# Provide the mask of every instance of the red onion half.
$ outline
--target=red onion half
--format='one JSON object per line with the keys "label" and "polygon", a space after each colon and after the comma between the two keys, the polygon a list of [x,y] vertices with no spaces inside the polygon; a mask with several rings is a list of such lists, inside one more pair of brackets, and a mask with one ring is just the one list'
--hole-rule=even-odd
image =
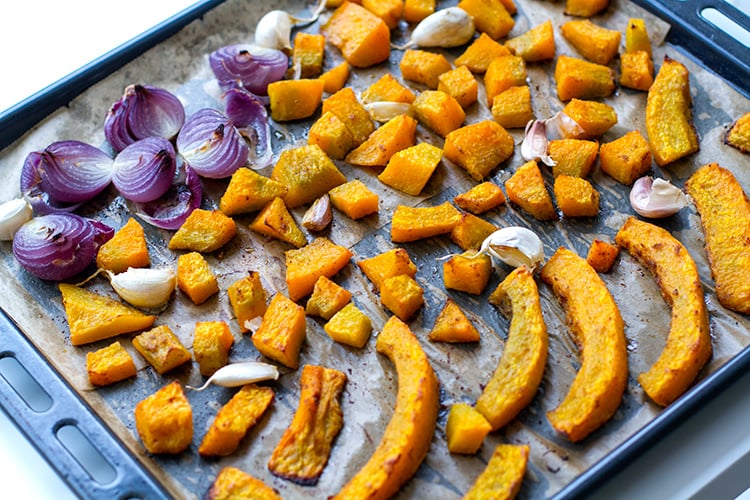
{"label": "red onion half", "polygon": [[113,164],[112,182],[123,197],[129,200],[139,202],[147,202],[155,200],[161,196],[169,189],[173,182],[176,169],[175,151],[172,145],[168,140],[161,137],[150,137],[133,143],[121,151],[116,157]]}
{"label": "red onion half", "polygon": [[154,136],[169,139],[174,138],[184,123],[185,117],[184,107],[176,96],[164,89],[148,85],[135,84],[127,86],[121,99],[112,105],[105,118],[104,127],[105,136],[116,151],[121,151],[131,144],[141,139]]}
{"label": "red onion half", "polygon": [[136,215],[148,223],[162,229],[175,230],[181,226],[193,210],[200,207],[202,199],[202,188],[199,176],[187,164],[180,171],[177,179],[161,198],[147,203],[136,203]]}
{"label": "red onion half", "polygon": [[245,44],[236,44],[221,47],[209,54],[209,64],[222,89],[226,90],[235,86],[236,82],[240,82],[242,86],[249,91],[260,96],[267,95],[267,84],[280,80],[285,76],[289,62],[288,56],[280,50]]}
{"label": "red onion half", "polygon": [[249,140],[251,147],[249,163],[253,169],[262,169],[270,164],[273,156],[271,141],[271,134],[267,111],[262,101],[255,95],[241,88],[234,88],[225,92],[224,96],[226,107],[226,113],[228,117],[238,129],[240,133]]}
{"label": "red onion half", "polygon": [[74,276],[82,271],[94,261],[99,247],[113,236],[115,230],[99,222],[84,218],[74,214],[60,213],[37,217],[24,224],[16,233],[12,245],[14,255],[21,266],[36,277],[46,280],[61,281]]}
{"label": "red onion half", "polygon": [[225,178],[230,176],[247,162],[249,152],[249,148],[243,137],[229,119],[216,109],[204,108],[193,114],[184,124],[176,140],[177,150],[187,163],[201,176],[211,178]]}

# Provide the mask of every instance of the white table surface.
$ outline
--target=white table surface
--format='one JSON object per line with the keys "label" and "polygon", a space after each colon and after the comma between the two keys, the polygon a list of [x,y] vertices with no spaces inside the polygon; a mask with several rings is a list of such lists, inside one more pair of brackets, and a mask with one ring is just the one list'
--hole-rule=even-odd
{"label": "white table surface", "polygon": [[[5,109],[132,37],[194,2],[190,0],[134,0],[116,4],[92,0],[69,0],[62,2],[27,0],[14,3],[13,15],[0,16],[0,62],[3,68],[19,68],[12,75],[5,71],[0,99],[0,110]],[[608,482],[595,498],[659,498],[734,498],[750,486],[750,434],[747,421],[750,414],[750,374],[747,374],[687,421],[673,433]],[[76,497],[48,464],[27,441],[4,412],[0,410],[0,483],[4,497],[11,498],[67,500]],[[29,54],[48,54],[44,57],[29,58]],[[23,45],[23,52],[16,49]]]}

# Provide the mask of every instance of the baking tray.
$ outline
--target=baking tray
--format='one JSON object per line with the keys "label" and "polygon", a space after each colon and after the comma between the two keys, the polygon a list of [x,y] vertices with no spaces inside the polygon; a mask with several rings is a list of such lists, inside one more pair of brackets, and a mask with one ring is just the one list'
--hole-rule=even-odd
{"label": "baking tray", "polygon": [[[54,404],[46,411],[33,411],[23,400],[5,377],[0,377],[0,403],[40,451],[79,495],[88,498],[101,497],[110,494],[118,498],[130,497],[159,498],[170,496],[160,483],[127,448],[45,358],[4,314],[0,319],[0,360],[8,357],[16,359],[52,397]],[[750,365],[750,351],[743,349],[689,391],[685,396],[655,416],[650,423],[638,431],[556,493],[556,497],[571,498],[591,493],[613,473],[660,439],[699,407],[707,403]],[[222,2],[198,2],[190,13],[182,13],[37,95],[0,116],[0,129],[6,145],[19,137],[39,120],[67,102],[101,78],[115,71],[131,59],[164,40],[194,19]],[[100,484],[92,478],[59,442],[56,432],[62,425],[75,424],[117,470],[116,479]],[[695,59],[720,74],[744,94],[748,96],[747,80],[734,81],[729,73],[735,69],[723,59],[721,65],[711,66],[713,59],[701,57],[711,49],[689,37],[694,20],[663,16],[673,24],[670,35],[685,31],[673,41],[685,50],[692,51]],[[669,11],[666,2],[639,2],[662,16],[660,9]],[[17,122],[18,117],[32,110],[37,114],[22,124]],[[720,46],[728,47],[733,42],[721,40],[721,34],[710,37]]]}

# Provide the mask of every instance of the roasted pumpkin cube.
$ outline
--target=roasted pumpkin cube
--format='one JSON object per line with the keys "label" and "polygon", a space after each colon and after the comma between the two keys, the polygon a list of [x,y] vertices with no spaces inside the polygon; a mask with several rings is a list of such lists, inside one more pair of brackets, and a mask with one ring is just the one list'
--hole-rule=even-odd
{"label": "roasted pumpkin cube", "polygon": [[232,175],[225,191],[220,200],[219,209],[226,215],[230,216],[260,210],[276,197],[284,197],[288,190],[285,185],[260,174],[248,168],[240,168]]}
{"label": "roasted pumpkin cube", "polygon": [[316,144],[331,158],[340,160],[346,157],[347,153],[353,149],[355,144],[354,138],[345,123],[336,115],[330,111],[326,111],[313,124],[310,128],[308,135],[308,144]]}
{"label": "roasted pumpkin cube", "polygon": [[361,0],[362,6],[369,10],[382,19],[391,30],[396,27],[402,16],[404,5],[404,0]]}
{"label": "roasted pumpkin cube", "polygon": [[321,32],[333,46],[337,47],[342,53],[343,57],[353,66],[360,68],[372,66],[386,60],[390,54],[390,31],[387,24],[380,18],[362,6],[352,2],[343,2],[334,12],[329,19],[321,28]]}
{"label": "roasted pumpkin cube", "polygon": [[99,247],[96,257],[97,267],[109,270],[116,274],[127,271],[130,267],[136,268],[147,267],[150,263],[150,258],[143,228],[132,216],[121,229],[115,232],[112,238]]}
{"label": "roasted pumpkin cube", "polygon": [[639,131],[634,130],[615,140],[601,145],[599,151],[600,169],[622,184],[631,185],[640,177],[644,175],[651,169],[652,155],[648,142]]}
{"label": "roasted pumpkin cube", "polygon": [[389,120],[373,132],[366,141],[350,152],[346,157],[347,162],[354,165],[375,167],[380,166],[385,166],[395,153],[416,144],[416,136],[417,120],[406,114],[401,114]]}
{"label": "roasted pumpkin cube", "polygon": [[133,338],[132,342],[137,351],[152,365],[159,374],[164,374],[191,360],[192,358],[190,353],[167,325],[160,325],[151,329],[141,333]]}
{"label": "roasted pumpkin cube", "polygon": [[597,272],[606,273],[610,271],[619,253],[619,246],[607,242],[599,239],[594,239],[592,242],[587,254],[586,260]]}
{"label": "roasted pumpkin cube", "polygon": [[413,262],[404,248],[395,248],[366,259],[361,260],[357,264],[367,277],[375,286],[379,290],[386,279],[398,275],[405,274],[414,277],[417,271],[416,265]]}
{"label": "roasted pumpkin cube", "polygon": [[480,35],[467,47],[465,51],[454,60],[455,67],[465,66],[473,73],[481,74],[485,73],[491,61],[498,57],[511,54],[510,50],[500,43],[495,40],[485,33],[480,33]]}
{"label": "roasted pumpkin cube", "polygon": [[403,79],[410,80],[422,84],[432,89],[437,89],[439,81],[438,76],[451,70],[452,66],[445,56],[439,53],[416,49],[407,49],[404,53],[400,62],[399,66]]}
{"label": "roasted pumpkin cube", "polygon": [[604,10],[609,6],[609,0],[566,0],[564,12],[567,15],[583,17],[591,17]]}
{"label": "roasted pumpkin cube", "polygon": [[574,136],[566,138],[585,139],[599,137],[617,123],[617,115],[614,109],[606,103],[588,100],[583,100],[574,98],[563,108],[563,112],[580,126],[582,131]]}
{"label": "roasted pumpkin cube", "polygon": [[357,98],[353,90],[349,87],[345,87],[323,100],[322,113],[331,112],[337,116],[348,128],[354,140],[354,147],[358,146],[366,140],[372,133],[375,129],[375,125],[369,114]]}
{"label": "roasted pumpkin cube", "polygon": [[428,335],[429,340],[435,342],[461,343],[466,342],[477,342],[481,339],[477,330],[458,305],[453,299],[448,298],[443,308],[439,314],[431,330]]}
{"label": "roasted pumpkin cube", "polygon": [[419,94],[412,105],[417,118],[422,125],[444,137],[449,133],[462,125],[465,119],[465,113],[463,109],[456,99],[444,92],[437,90],[427,90]]}
{"label": "roasted pumpkin cube", "polygon": [[368,104],[374,102],[391,102],[412,103],[416,97],[414,93],[408,88],[403,85],[390,73],[385,73],[375,82],[362,92],[360,99],[363,104]]}
{"label": "roasted pumpkin cube", "polygon": [[361,180],[355,179],[334,188],[329,191],[330,200],[334,207],[342,212],[352,219],[356,220],[371,214],[378,212],[379,204],[379,199],[378,195],[370,190]]}
{"label": "roasted pumpkin cube", "polygon": [[264,414],[273,401],[275,392],[269,387],[260,386],[253,384],[246,384],[239,389],[228,402],[221,407],[206,433],[199,447],[199,454],[203,456],[226,456],[232,454],[238,447],[242,439]]}
{"label": "roasted pumpkin cube", "polygon": [[146,449],[152,454],[177,454],[188,448],[192,441],[193,431],[192,409],[188,400],[185,396],[179,381],[174,381],[159,390],[138,403],[134,412],[136,429]]}
{"label": "roasted pumpkin cube", "polygon": [[550,195],[547,190],[540,170],[536,161],[532,160],[517,168],[513,175],[505,182],[505,188],[509,200],[517,205],[525,211],[539,220],[556,220],[558,217]]}
{"label": "roasted pumpkin cube", "polygon": [[306,336],[306,318],[304,308],[280,293],[276,293],[271,300],[259,328],[252,336],[252,343],[260,353],[269,358],[280,363],[289,368],[296,369],[299,365],[299,353]]}
{"label": "roasted pumpkin cube", "polygon": [[324,326],[324,330],[334,341],[354,347],[361,348],[366,344],[370,336],[372,329],[372,325],[369,317],[358,308],[355,304],[350,302],[335,314],[330,319]]}
{"label": "roasted pumpkin cube", "polygon": [[216,371],[227,364],[230,349],[234,343],[234,339],[227,323],[223,321],[203,321],[196,323],[193,341],[193,352],[196,360],[199,365],[200,373],[204,376],[211,376]]}
{"label": "roasted pumpkin cube", "polygon": [[638,51],[634,52],[626,52],[620,55],[621,66],[620,85],[637,90],[648,91],[653,82],[654,78],[654,66],[651,57],[644,51]]}
{"label": "roasted pumpkin cube", "polygon": [[185,221],[171,238],[168,245],[170,250],[189,250],[204,253],[209,253],[217,250],[230,241],[237,233],[236,225],[233,219],[227,216],[221,210],[206,210],[198,208],[192,211]]}
{"label": "roasted pumpkin cube", "polygon": [[548,142],[548,155],[557,163],[552,168],[552,172],[554,177],[564,174],[569,176],[585,178],[589,176],[597,157],[599,148],[598,142],[578,139],[559,139]]}
{"label": "roasted pumpkin cube", "polygon": [[652,47],[644,19],[638,18],[630,18],[626,27],[625,34],[625,53],[632,53],[642,51],[646,52],[651,59],[652,55]]}
{"label": "roasted pumpkin cube", "polygon": [[405,274],[388,278],[384,280],[380,289],[380,294],[381,304],[396,315],[401,321],[407,321],[424,305],[423,291],[422,287],[410,276]]}
{"label": "roasted pumpkin cube", "polygon": [[582,20],[572,20],[562,24],[560,28],[562,34],[565,38],[584,58],[597,64],[606,65],[614,58],[618,51],[621,39],[621,32],[605,28],[592,22],[588,19]]}
{"label": "roasted pumpkin cube", "polygon": [[583,178],[567,176],[563,174],[556,177],[554,183],[554,192],[557,205],[566,217],[592,217],[597,215],[599,210],[599,194],[589,181]]}
{"label": "roasted pumpkin cube", "polygon": [[743,153],[750,151],[750,112],[743,115],[734,122],[725,135],[724,143],[736,148]]}
{"label": "roasted pumpkin cube", "polygon": [[417,23],[419,22],[431,14],[435,12],[436,6],[436,0],[404,0],[404,7],[402,16],[405,21],[409,23]]}
{"label": "roasted pumpkin cube", "polygon": [[491,112],[495,121],[505,128],[524,128],[533,118],[533,112],[531,102],[531,95],[529,86],[513,86],[503,91],[494,97],[492,103]]}
{"label": "roasted pumpkin cube", "polygon": [[433,207],[411,207],[403,205],[398,205],[392,217],[391,232],[391,239],[393,243],[413,241],[451,232],[454,226],[460,222],[461,214],[449,201]]}
{"label": "roasted pumpkin cube", "polygon": [[106,386],[128,378],[136,376],[137,371],[132,358],[119,342],[115,342],[106,347],[93,352],[89,352],[86,357],[88,377],[90,382],[96,386]]}
{"label": "roasted pumpkin cube", "polygon": [[313,34],[300,31],[295,34],[293,42],[292,61],[292,67],[299,68],[301,79],[315,78],[321,75],[323,66],[323,61],[326,41],[324,36],[319,34]]}
{"label": "roasted pumpkin cube", "polygon": [[610,96],[616,88],[614,71],[607,66],[564,55],[560,55],[557,60],[554,77],[556,82],[557,93],[560,100],[567,101],[573,98],[586,99]]}
{"label": "roasted pumpkin cube", "polygon": [[458,2],[458,7],[466,11],[473,19],[477,31],[485,33],[493,39],[497,40],[506,36],[516,24],[505,4],[502,0],[462,0]]}
{"label": "roasted pumpkin cube", "polygon": [[443,263],[443,281],[446,289],[451,289],[475,295],[480,295],[486,287],[493,271],[491,259],[488,255],[482,255],[472,258],[461,255],[455,255]]}
{"label": "roasted pumpkin cube", "polygon": [[421,143],[399,151],[392,155],[385,169],[378,175],[378,179],[385,184],[413,196],[418,196],[438,166],[443,156],[443,151],[439,148],[428,143]]}
{"label": "roasted pumpkin cube", "polygon": [[447,419],[446,430],[446,434],[448,449],[451,453],[474,454],[479,450],[484,439],[492,429],[492,427],[482,414],[466,403],[456,403],[451,406]]}
{"label": "roasted pumpkin cube", "polygon": [[313,290],[316,282],[320,276],[331,277],[341,270],[349,261],[352,254],[347,248],[333,243],[325,237],[318,237],[310,243],[302,248],[289,250],[285,253],[286,267],[286,281],[290,298],[295,301],[310,294]]}
{"label": "roasted pumpkin cube", "polygon": [[453,201],[458,207],[478,215],[504,204],[506,200],[505,196],[500,186],[490,181],[486,181],[476,185],[467,191],[456,196]]}
{"label": "roasted pumpkin cube", "polygon": [[199,252],[189,252],[178,257],[177,272],[177,285],[190,299],[194,304],[198,305],[204,302],[213,295],[218,293],[219,289],[217,280],[204,257]]}
{"label": "roasted pumpkin cube", "polygon": [[260,480],[234,467],[228,466],[224,466],[215,479],[206,495],[206,500],[227,500],[237,498],[249,498],[255,500],[283,500],[273,488],[268,486]]}
{"label": "roasted pumpkin cube", "polygon": [[329,191],[333,187],[345,183],[346,179],[326,153],[318,145],[314,144],[285,150],[280,153],[279,157],[270,178],[288,187],[288,192],[283,198],[287,208],[294,208],[313,201]]}
{"label": "roasted pumpkin cube", "polygon": [[344,61],[320,75],[319,79],[324,82],[324,91],[330,94],[332,94],[343,88],[347,81],[350,73],[350,68],[348,62]]}
{"label": "roasted pumpkin cube", "polygon": [[258,233],[290,244],[298,248],[307,244],[307,239],[303,232],[300,230],[293,217],[289,212],[282,198],[276,198],[263,208],[249,226],[250,229]]}
{"label": "roasted pumpkin cube", "polygon": [[524,60],[521,56],[508,55],[497,57],[491,61],[484,76],[485,88],[488,106],[492,106],[494,97],[509,88],[515,86],[525,86],[527,77],[526,65]]}
{"label": "roasted pumpkin cube", "polygon": [[463,108],[467,108],[477,101],[478,89],[478,84],[475,77],[466,66],[459,66],[454,69],[450,70],[439,75],[437,90],[440,90],[454,97]]}
{"label": "roasted pumpkin cube", "polygon": [[505,45],[513,55],[522,57],[526,62],[535,62],[553,59],[556,51],[552,22],[549,20],[530,29],[524,33],[507,41]]}
{"label": "roasted pumpkin cube", "polygon": [[495,225],[475,215],[468,213],[463,213],[459,222],[452,229],[450,236],[453,242],[465,251],[472,250],[478,250],[483,242],[487,237],[498,229]]}
{"label": "roasted pumpkin cube", "polygon": [[313,316],[318,316],[328,320],[348,303],[350,302],[352,295],[349,291],[334,282],[325,276],[320,276],[316,282],[312,294],[306,303],[306,314]]}
{"label": "roasted pumpkin cube", "polygon": [[241,331],[245,332],[249,331],[246,322],[263,315],[266,311],[267,307],[266,302],[267,297],[258,272],[250,271],[247,276],[237,280],[228,287],[228,297],[239,326]]}
{"label": "roasted pumpkin cube", "polygon": [[267,90],[270,103],[270,113],[273,120],[280,122],[298,120],[310,117],[315,113],[321,103],[324,86],[324,82],[318,78],[290,79],[274,81],[268,85]]}
{"label": "roasted pumpkin cube", "polygon": [[514,153],[514,139],[500,124],[492,120],[485,120],[457,129],[446,136],[444,144],[444,153],[446,158],[466,170],[474,180],[480,181],[490,174],[499,164],[506,160]]}

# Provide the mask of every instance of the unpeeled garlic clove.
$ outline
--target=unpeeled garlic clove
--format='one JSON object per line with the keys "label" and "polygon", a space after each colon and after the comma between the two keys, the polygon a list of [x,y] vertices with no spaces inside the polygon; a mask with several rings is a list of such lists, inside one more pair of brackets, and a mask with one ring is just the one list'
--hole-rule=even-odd
{"label": "unpeeled garlic clove", "polygon": [[31,205],[24,198],[18,198],[0,204],[0,241],[11,241],[18,230],[22,225],[32,219],[33,213]]}
{"label": "unpeeled garlic clove", "polygon": [[413,117],[415,113],[412,105],[409,103],[386,101],[371,102],[363,106],[373,120],[382,123],[386,122],[400,115],[405,114]]}
{"label": "unpeeled garlic clove", "polygon": [[545,260],[542,240],[532,231],[524,227],[512,226],[497,230],[488,236],[483,242],[475,256],[489,254],[508,265],[514,267],[526,266],[532,271]]}
{"label": "unpeeled garlic clove", "polygon": [[472,17],[464,10],[458,7],[450,7],[436,12],[423,19],[413,30],[409,41],[405,45],[393,47],[399,50],[403,50],[413,46],[426,47],[438,47],[447,48],[460,46],[468,42],[474,36],[475,26]]}
{"label": "unpeeled garlic clove", "polygon": [[291,30],[294,25],[314,23],[325,8],[326,0],[319,0],[317,7],[310,18],[301,18],[290,15],[288,12],[280,10],[273,10],[267,13],[259,20],[255,30],[254,40],[255,44],[261,47],[276,49],[289,53],[292,49],[291,44]]}
{"label": "unpeeled garlic clove", "polygon": [[202,386],[198,387],[187,385],[185,387],[192,390],[201,391],[205,389],[211,384],[218,385],[224,387],[237,387],[251,383],[269,380],[277,380],[279,376],[279,372],[277,367],[270,364],[259,362],[239,362],[226,365],[215,372]]}
{"label": "unpeeled garlic clove", "polygon": [[669,181],[659,178],[654,178],[647,175],[636,180],[631,190],[629,198],[632,207],[639,215],[649,218],[663,218],[674,214],[689,204],[689,197],[679,188],[673,185]]}
{"label": "unpeeled garlic clove", "polygon": [[576,121],[564,112],[560,111],[551,118],[545,120],[545,123],[547,136],[550,140],[561,139],[574,139],[582,137],[586,135],[585,129]]}
{"label": "unpeeled garlic clove", "polygon": [[176,286],[176,276],[173,270],[169,268],[158,269],[144,268],[130,268],[123,273],[115,274],[110,271],[106,271],[112,286],[119,296],[127,302],[137,307],[152,309],[161,307],[167,303]]}
{"label": "unpeeled garlic clove", "polygon": [[332,221],[332,212],[330,199],[328,194],[325,194],[314,201],[310,208],[305,213],[302,220],[302,225],[309,230],[314,231],[323,231]]}
{"label": "unpeeled garlic clove", "polygon": [[546,131],[546,125],[544,120],[530,120],[526,126],[524,138],[521,145],[521,156],[525,161],[540,160],[547,166],[554,166],[558,163],[547,154],[548,146],[548,141]]}

